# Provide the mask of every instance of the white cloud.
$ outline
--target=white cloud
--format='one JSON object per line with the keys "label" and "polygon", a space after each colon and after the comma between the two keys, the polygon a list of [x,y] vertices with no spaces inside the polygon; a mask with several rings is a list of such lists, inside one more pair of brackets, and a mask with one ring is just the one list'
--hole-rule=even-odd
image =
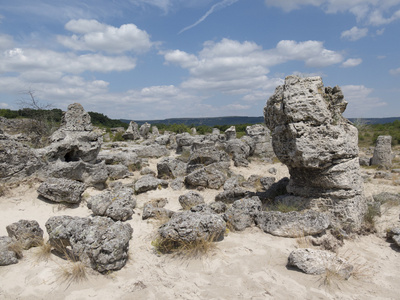
{"label": "white cloud", "polygon": [[383,34],[385,30],[385,28],[383,28],[379,30],[376,30],[376,35],[383,35]]}
{"label": "white cloud", "polygon": [[356,59],[348,59],[344,62],[342,63],[342,67],[346,67],[345,68],[349,67],[353,67],[357,66],[362,63],[362,59],[358,58],[354,58]]}
{"label": "white cloud", "polygon": [[0,108],[7,109],[5,108],[9,108],[9,105],[6,103],[0,103]]}
{"label": "white cloud", "polygon": [[368,32],[368,28],[359,28],[355,26],[349,30],[343,31],[341,34],[341,38],[347,39],[351,41],[355,41],[360,39],[366,36]]}
{"label": "white cloud", "polygon": [[70,20],[65,26],[66,29],[74,33],[72,36],[58,36],[58,41],[63,45],[68,48],[81,51],[85,50],[92,51],[105,51],[111,53],[122,53],[128,51],[134,51],[139,53],[148,51],[152,45],[150,38],[146,31],[140,29],[134,24],[125,24],[120,26],[119,28],[100,23],[95,20],[90,20],[80,19],[78,20]]}
{"label": "white cloud", "polygon": [[400,67],[396,69],[392,69],[388,72],[392,75],[399,75],[400,73]]}
{"label": "white cloud", "polygon": [[[370,24],[370,25],[377,26],[390,23],[400,18],[400,10],[395,10],[400,4],[400,0],[354,0],[350,1],[346,0],[265,0],[266,5],[280,8],[287,12],[309,5],[319,7],[327,13],[349,12],[355,15],[358,22],[363,20]],[[388,18],[384,16],[388,14]]]}
{"label": "white cloud", "polygon": [[242,43],[228,39],[223,39],[219,42],[208,41],[204,43],[203,48],[197,55],[187,53],[180,50],[174,50],[162,52],[164,56],[166,63],[175,63],[188,70],[191,76],[187,80],[182,83],[182,88],[199,90],[204,91],[219,91],[231,94],[240,94],[251,93],[256,89],[261,89],[272,81],[266,76],[269,72],[270,67],[292,60],[301,60],[305,62],[306,66],[313,67],[322,67],[340,63],[343,59],[339,53],[324,48],[322,42],[316,41],[307,41],[303,42],[289,41],[280,41],[274,49],[263,50],[262,47],[253,42],[246,41]]}
{"label": "white cloud", "polygon": [[77,74],[87,71],[107,72],[116,71],[123,71],[132,70],[136,65],[135,59],[128,56],[110,57],[99,54],[95,54],[77,55],[73,53],[62,53],[49,50],[29,49],[14,48],[0,54],[0,73],[5,72],[30,72],[34,71],[55,72],[59,72]]}
{"label": "white cloud", "polygon": [[373,93],[373,89],[365,87],[364,85],[346,85],[341,87],[343,93],[345,98],[348,102],[348,105],[345,114],[350,117],[355,116],[369,116],[374,115],[374,111],[379,107],[385,106],[388,104],[380,99],[381,98],[371,96],[371,93]]}

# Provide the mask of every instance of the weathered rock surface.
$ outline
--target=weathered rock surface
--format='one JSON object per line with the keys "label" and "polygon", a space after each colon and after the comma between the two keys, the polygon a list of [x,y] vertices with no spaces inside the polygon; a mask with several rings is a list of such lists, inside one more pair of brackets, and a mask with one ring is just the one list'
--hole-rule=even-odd
{"label": "weathered rock surface", "polygon": [[240,167],[244,166],[248,166],[249,163],[247,159],[250,155],[250,146],[246,143],[239,139],[231,139],[227,141],[226,149],[227,153],[231,154],[235,166]]}
{"label": "weathered rock surface", "polygon": [[351,223],[354,229],[360,228],[366,208],[358,156],[358,133],[356,128],[340,114],[345,110],[347,104],[339,87],[324,88],[321,77],[302,78],[295,76],[288,76],[283,86],[278,86],[268,101],[264,111],[266,125],[271,131],[273,148],[280,161],[287,165],[291,176],[287,191],[292,195],[309,199],[310,207],[322,206],[330,212],[338,224]]}
{"label": "weathered rock surface", "polygon": [[235,201],[232,205],[225,213],[223,217],[226,222],[233,227],[234,230],[241,231],[248,227],[252,226],[257,215],[261,212],[262,208],[262,203],[258,197],[253,197],[251,198],[247,198]]}
{"label": "weathered rock surface", "polygon": [[222,217],[216,214],[200,213],[185,211],[180,213],[176,213],[171,217],[170,221],[160,227],[158,231],[162,239],[168,239],[174,241],[190,242],[204,240],[218,241],[223,240],[226,227],[226,224]]}
{"label": "weathered rock surface", "polygon": [[307,274],[319,275],[324,274],[327,272],[331,272],[336,275],[340,276],[340,278],[347,280],[351,275],[354,268],[352,265],[345,260],[339,257],[334,253],[322,250],[308,249],[298,249],[291,252],[288,261],[288,265],[296,267],[302,271]]}
{"label": "weathered rock surface", "polygon": [[240,187],[234,187],[236,188],[228,189],[227,189],[220,193],[215,196],[215,201],[220,202],[222,202],[228,204],[234,203],[235,201],[245,197],[248,193],[249,192]]}
{"label": "weathered rock surface", "polygon": [[161,187],[167,187],[168,185],[168,181],[156,178],[154,176],[150,175],[145,175],[138,179],[135,184],[135,192],[137,193],[141,193],[156,189],[160,186]]}
{"label": "weathered rock surface", "polygon": [[133,232],[132,227],[128,224],[119,221],[115,222],[108,218],[104,217],[83,218],[67,216],[53,216],[45,224],[51,245],[60,251],[68,252],[68,246],[70,246],[72,254],[80,259],[83,263],[100,272],[119,270],[125,265],[128,258],[129,242]]}
{"label": "weathered rock surface", "polygon": [[144,124],[140,126],[139,132],[141,136],[145,139],[147,139],[150,131],[151,126],[150,124],[146,122],[145,124],[144,122]]}
{"label": "weathered rock surface", "polygon": [[274,155],[272,144],[271,135],[269,129],[263,125],[259,124],[254,124],[256,125],[248,126],[246,128],[246,135],[253,139],[254,143],[254,147],[253,154],[256,155],[263,157],[270,157]]}
{"label": "weathered rock surface", "polygon": [[264,211],[257,214],[255,221],[258,226],[265,232],[273,235],[285,237],[298,237],[318,234],[325,231],[330,226],[331,222],[328,215],[317,211],[310,210],[308,211],[300,211],[302,212],[295,211],[284,213],[277,211]]}
{"label": "weathered rock surface", "polygon": [[157,177],[165,179],[168,178],[174,179],[178,177],[185,176],[186,174],[186,164],[180,160],[170,157],[166,157],[162,159],[157,163],[157,173],[158,173]]}
{"label": "weathered rock surface", "polygon": [[95,187],[100,189],[104,188],[106,182],[108,178],[108,174],[107,167],[104,162],[95,164],[87,163],[83,161],[71,162],[64,162],[59,160],[48,166],[47,173],[47,177],[64,178],[79,181],[85,183],[86,185]]}
{"label": "weathered rock surface", "polygon": [[127,129],[123,135],[122,134],[123,139],[128,140],[136,140],[140,139],[140,135],[137,122],[131,121]]}
{"label": "weathered rock surface", "polygon": [[202,148],[195,151],[190,155],[187,165],[187,172],[188,174],[200,168],[217,163],[223,162],[228,163],[229,161],[229,157],[225,151],[218,150],[214,147],[210,147],[206,148]]}
{"label": "weathered rock surface", "polygon": [[103,141],[101,131],[93,131],[90,116],[79,103],[75,103],[68,106],[68,111],[63,114],[60,128],[50,137],[51,144],[42,150],[49,161],[55,161],[59,159],[68,162],[81,160],[85,162],[94,163],[100,150]]}
{"label": "weathered rock surface", "polygon": [[234,126],[232,126],[226,130],[225,133],[226,141],[228,141],[232,139],[236,139],[237,135],[236,134],[236,127]]}
{"label": "weathered rock surface", "polygon": [[19,220],[19,221],[11,224],[6,227],[7,232],[9,237],[14,240],[19,242],[25,250],[32,248],[30,247],[35,247],[39,245],[43,242],[43,231],[40,227],[37,221],[33,220]]}
{"label": "weathered rock surface", "polygon": [[127,166],[118,164],[120,165],[106,165],[106,169],[108,173],[108,177],[113,180],[122,179],[130,176],[134,174],[128,170],[130,169]]}
{"label": "weathered rock surface", "polygon": [[150,218],[163,219],[169,218],[175,213],[172,211],[164,208],[164,207],[168,202],[168,200],[164,198],[160,198],[162,199],[157,199],[150,201],[145,204],[143,208],[142,219],[145,220]]}
{"label": "weathered rock surface", "polygon": [[55,202],[78,203],[81,201],[81,194],[85,191],[86,187],[84,183],[64,178],[49,178],[39,186],[37,190],[38,194],[44,198],[51,201]]}
{"label": "weathered rock surface", "polygon": [[136,206],[136,199],[133,197],[134,193],[133,189],[127,188],[119,188],[121,189],[110,191],[106,191],[100,194],[96,195],[92,197],[88,200],[87,207],[92,210],[93,214],[97,216],[106,216],[111,218],[116,221],[124,221],[130,218],[134,213],[134,209]]}
{"label": "weathered rock surface", "polygon": [[390,168],[392,165],[392,154],[391,147],[392,137],[390,136],[378,136],[375,147],[373,156],[371,160],[371,165],[375,165],[384,167],[385,168]]}
{"label": "weathered rock surface", "polygon": [[14,242],[10,237],[5,236],[1,236],[0,239],[0,266],[4,266],[12,264],[17,264],[18,260],[16,253],[10,249],[11,244]]}
{"label": "weathered rock surface", "polygon": [[199,193],[193,191],[189,191],[189,192],[183,195],[179,196],[179,202],[181,205],[183,209],[187,210],[194,206],[205,203],[204,199],[203,195],[202,197]]}
{"label": "weathered rock surface", "polygon": [[201,186],[206,188],[217,189],[223,186],[227,178],[226,174],[220,170],[216,164],[213,164],[206,167],[194,171],[185,177],[185,183],[190,186],[195,187]]}
{"label": "weathered rock surface", "polygon": [[37,171],[41,169],[45,164],[36,151],[21,143],[8,139],[0,139],[0,180],[17,180],[25,178],[33,174]]}

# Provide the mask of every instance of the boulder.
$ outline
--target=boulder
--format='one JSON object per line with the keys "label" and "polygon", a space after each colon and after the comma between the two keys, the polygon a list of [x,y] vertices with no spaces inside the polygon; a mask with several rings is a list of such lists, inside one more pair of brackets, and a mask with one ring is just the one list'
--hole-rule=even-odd
{"label": "boulder", "polygon": [[235,202],[237,200],[244,198],[249,192],[244,189],[240,187],[236,187],[234,188],[225,190],[215,196],[215,201],[218,202],[222,202],[227,204],[231,204]]}
{"label": "boulder", "polygon": [[37,221],[33,220],[19,220],[19,221],[11,224],[6,227],[7,232],[9,237],[15,241],[19,242],[25,250],[38,246],[43,242],[43,231],[40,227]]}
{"label": "boulder", "polygon": [[140,169],[140,165],[142,164],[142,160],[135,152],[131,151],[125,151],[121,148],[114,150],[103,150],[99,153],[98,158],[98,159],[103,161],[108,165],[116,165],[121,164],[127,167],[129,168],[127,169],[133,170]]}
{"label": "boulder", "polygon": [[39,186],[37,190],[38,194],[42,197],[46,199],[54,202],[77,203],[81,202],[81,194],[85,191],[86,187],[84,183],[69,179],[63,178],[49,178]]}
{"label": "boulder", "polygon": [[109,217],[116,221],[124,221],[130,218],[134,213],[134,209],[136,206],[136,200],[133,196],[134,193],[133,189],[127,188],[121,188],[121,189],[110,191],[106,191],[100,194],[93,196],[88,200],[87,207],[92,210],[92,211],[95,216],[104,216]]}
{"label": "boulder", "polygon": [[51,143],[47,148],[42,149],[42,153],[45,155],[46,159],[52,162],[59,159],[66,162],[83,160],[84,162],[95,163],[103,141],[101,131],[94,131],[91,122],[90,116],[79,103],[75,103],[68,106],[68,110],[63,115],[61,122],[60,128],[51,135],[50,139]]}
{"label": "boulder", "polygon": [[189,150],[189,152],[193,142],[197,139],[185,131],[184,133],[176,135],[176,142],[177,146],[176,153],[181,153],[185,150]]}
{"label": "boulder", "polygon": [[186,174],[186,164],[180,160],[176,159],[172,157],[166,157],[162,159],[157,163],[157,173],[158,173],[157,177],[165,179],[169,178],[174,179],[178,177],[185,176]]}
{"label": "boulder", "polygon": [[52,246],[62,253],[67,253],[72,252],[71,254],[88,266],[99,272],[106,272],[120,269],[126,264],[128,257],[129,244],[133,231],[132,227],[128,223],[115,222],[109,218],[103,217],[83,218],[67,216],[53,216],[46,222],[45,226],[49,236],[49,240]]}
{"label": "boulder", "polygon": [[297,249],[291,252],[288,259],[288,266],[292,266],[297,268],[307,274],[319,275],[324,274],[327,272],[331,272],[335,275],[343,279],[347,280],[351,275],[354,268],[350,263],[331,252],[322,250],[309,249]]}
{"label": "boulder", "polygon": [[251,138],[254,142],[254,149],[253,154],[258,156],[265,157],[271,157],[274,155],[271,136],[269,129],[264,125],[260,124],[254,124],[256,125],[247,126],[245,132],[246,130],[246,135]]}
{"label": "boulder", "polygon": [[140,136],[144,138],[145,139],[147,139],[149,135],[150,131],[151,125],[146,122],[147,123],[142,124],[139,129]]}
{"label": "boulder", "polygon": [[18,262],[18,258],[16,252],[12,250],[12,249],[11,245],[15,242],[9,237],[5,236],[1,236],[0,239],[0,266],[4,266],[12,264],[16,264]]}
{"label": "boulder", "polygon": [[218,150],[214,147],[210,147],[208,148],[202,148],[194,151],[190,156],[187,165],[187,172],[188,174],[196,170],[197,169],[216,163],[223,162],[228,163],[229,159],[228,155],[224,151]]}
{"label": "boulder", "polygon": [[360,171],[358,152],[358,131],[349,121],[342,116],[347,104],[339,87],[324,87],[321,77],[302,78],[297,76],[287,76],[283,85],[277,87],[274,94],[270,97],[264,110],[265,121],[267,126],[271,131],[273,148],[280,161],[287,165],[290,175],[290,180],[287,190],[291,195],[307,198],[311,207],[321,207],[330,213],[334,222],[339,226],[346,226],[350,223],[354,230],[360,229],[366,209],[366,203],[363,191],[363,182]]}
{"label": "boulder", "polygon": [[79,181],[85,183],[86,185],[101,189],[105,187],[108,175],[107,167],[104,162],[93,164],[87,163],[83,161],[71,162],[64,162],[59,160],[54,163],[47,166],[47,176],[50,177],[61,178]]}
{"label": "boulder", "polygon": [[150,201],[145,204],[143,208],[142,219],[143,220],[150,219],[148,218],[165,219],[169,218],[175,213],[172,211],[164,208],[165,206],[168,202],[168,200],[164,198],[160,198],[162,199],[157,199]]}
{"label": "boulder", "polygon": [[170,155],[170,151],[164,146],[156,144],[155,144],[145,146],[139,145],[135,147],[137,148],[132,148],[132,150],[136,153],[139,158],[157,158]]}
{"label": "boulder", "polygon": [[226,130],[225,133],[226,141],[233,140],[231,139],[236,139],[237,135],[236,134],[236,127],[234,126],[232,126]]}
{"label": "boulder", "polygon": [[238,167],[244,167],[248,166],[249,163],[247,159],[250,155],[250,146],[246,143],[239,139],[229,139],[226,145],[226,149],[227,153],[231,154],[234,162],[234,165]]}
{"label": "boulder", "polygon": [[289,237],[299,237],[318,234],[323,232],[332,224],[328,214],[316,211],[310,210],[308,211],[293,211],[285,213],[277,211],[263,211],[258,214],[255,219],[256,224],[265,232],[276,236]]}
{"label": "boulder", "polygon": [[32,175],[43,167],[45,163],[40,157],[35,150],[19,142],[11,140],[6,138],[7,139],[0,139],[0,181],[20,180]]}
{"label": "boulder", "polygon": [[217,164],[214,164],[207,166],[192,172],[185,177],[185,183],[190,186],[195,187],[202,187],[214,189],[218,189],[223,186],[227,178],[226,174],[219,169]]}
{"label": "boulder", "polygon": [[202,197],[199,193],[193,191],[189,191],[189,192],[183,195],[179,196],[179,202],[184,210],[188,210],[192,208],[194,206],[205,203],[204,199],[203,195]]}
{"label": "boulder", "polygon": [[386,168],[390,168],[392,165],[392,154],[391,147],[392,137],[390,136],[378,136],[372,159],[370,164],[373,165],[380,166]]}
{"label": "boulder", "polygon": [[251,198],[247,198],[235,201],[232,205],[225,213],[223,216],[224,220],[231,226],[232,226],[234,230],[241,231],[248,227],[252,226],[257,215],[261,212],[262,208],[262,204],[259,198],[255,196]]}
{"label": "boulder", "polygon": [[164,188],[168,187],[168,183],[166,180],[158,179],[151,175],[146,175],[141,177],[136,181],[136,182],[134,186],[135,188],[135,192],[137,193],[141,193],[146,192],[151,190],[155,190],[160,187],[164,187]]}
{"label": "boulder", "polygon": [[168,222],[160,227],[158,231],[159,234],[162,239],[166,239],[177,242],[194,242],[203,240],[218,241],[223,240],[226,228],[226,224],[222,217],[216,214],[204,213],[197,213],[189,211],[183,211],[185,212],[175,213]]}
{"label": "boulder", "polygon": [[108,177],[113,180],[121,179],[126,178],[133,175],[133,173],[129,171],[129,169],[127,166],[118,164],[119,165],[106,165],[106,169],[108,173]]}
{"label": "boulder", "polygon": [[122,136],[123,139],[128,140],[136,140],[140,139],[140,135],[137,122],[131,121],[127,129],[123,135]]}

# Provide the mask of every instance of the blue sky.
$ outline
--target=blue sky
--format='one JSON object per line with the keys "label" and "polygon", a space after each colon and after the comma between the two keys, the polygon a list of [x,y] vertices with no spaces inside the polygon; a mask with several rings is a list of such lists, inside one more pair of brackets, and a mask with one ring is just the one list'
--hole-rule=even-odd
{"label": "blue sky", "polygon": [[137,120],[182,117],[261,116],[267,99],[286,76],[293,74],[304,76],[322,76],[325,86],[340,85],[349,104],[345,113],[346,117],[387,117],[400,115],[400,0],[119,0],[0,0],[0,108],[19,109],[18,102],[26,96],[26,91],[33,91],[37,100],[64,110],[70,103],[79,102],[89,111],[101,112],[112,118],[123,118]]}

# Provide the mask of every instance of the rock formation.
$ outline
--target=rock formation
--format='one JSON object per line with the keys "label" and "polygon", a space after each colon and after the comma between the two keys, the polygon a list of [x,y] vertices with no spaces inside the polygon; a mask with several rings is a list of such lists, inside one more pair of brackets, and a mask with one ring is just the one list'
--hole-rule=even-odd
{"label": "rock formation", "polygon": [[91,122],[90,115],[83,109],[82,105],[78,103],[75,103],[68,106],[68,111],[63,114],[60,128],[50,137],[51,145],[45,148],[46,156],[49,161],[54,161],[58,159],[66,162],[83,160],[83,162],[94,163],[101,148],[102,142],[102,137],[101,132],[94,131]]}
{"label": "rock formation", "polygon": [[392,137],[390,136],[378,136],[375,147],[373,156],[371,160],[371,165],[375,165],[380,166],[386,168],[390,168],[392,165],[392,156],[391,145]]}
{"label": "rock formation", "polygon": [[140,135],[137,122],[131,121],[129,125],[127,130],[126,131],[122,136],[125,140],[136,140],[140,139]]}
{"label": "rock formation", "polygon": [[291,177],[287,190],[292,199],[306,203],[309,208],[329,210],[334,222],[352,229],[360,227],[366,207],[363,192],[362,178],[360,174],[358,152],[358,131],[349,121],[342,116],[347,104],[339,87],[324,87],[321,77],[302,78],[295,76],[288,76],[283,85],[277,87],[274,94],[270,97],[264,110],[265,121],[267,126],[271,131],[273,148],[276,155],[281,161],[288,166]]}

